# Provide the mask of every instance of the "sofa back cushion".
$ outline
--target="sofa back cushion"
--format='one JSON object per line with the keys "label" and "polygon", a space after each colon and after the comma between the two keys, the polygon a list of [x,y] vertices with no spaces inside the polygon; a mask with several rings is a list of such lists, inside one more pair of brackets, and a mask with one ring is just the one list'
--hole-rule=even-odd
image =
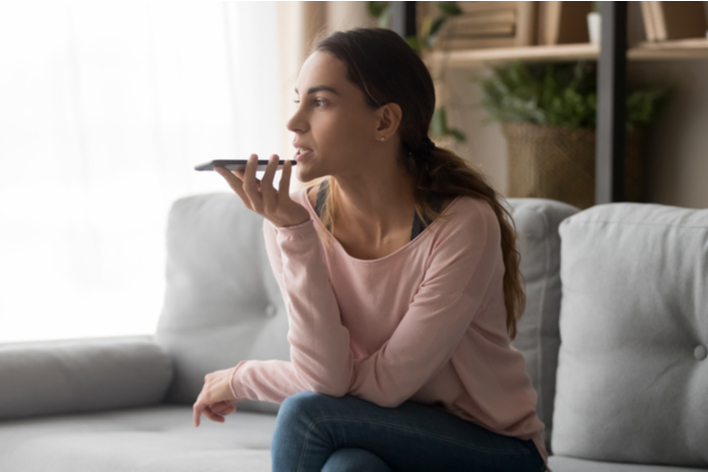
{"label": "sofa back cushion", "polygon": [[553,430],[553,406],[558,349],[560,344],[558,325],[561,299],[560,266],[560,238],[558,232],[559,225],[566,218],[580,211],[578,208],[555,200],[536,198],[507,198],[518,235],[518,249],[521,255],[520,268],[526,284],[526,309],[517,324],[517,336],[512,342],[512,346],[519,350],[524,356],[526,363],[526,370],[538,394],[537,405],[537,414],[546,427],[545,432],[545,443],[547,451],[551,454],[551,438]]}
{"label": "sofa back cushion", "polygon": [[5,420],[63,414],[71,414],[156,405],[162,402],[172,377],[171,358],[148,336],[120,336],[116,337],[50,340],[4,343],[0,344],[0,421]]}
{"label": "sofa back cushion", "polygon": [[[245,359],[274,359],[289,360],[288,320],[281,294],[267,257],[263,233],[263,217],[248,209],[235,193],[217,192],[184,197],[174,202],[169,212],[166,238],[167,250],[165,299],[154,339],[173,357],[174,377],[165,399],[166,403],[193,404],[201,391],[206,373],[233,367]],[[244,400],[238,403],[240,410],[276,413],[280,405],[260,401]]]}
{"label": "sofa back cushion", "polygon": [[708,466],[708,361],[705,356],[708,343],[708,210],[696,210],[662,205],[624,202],[593,206],[563,221],[560,226],[562,299],[560,324],[561,344],[559,354],[552,445],[555,454],[593,460],[700,467]]}

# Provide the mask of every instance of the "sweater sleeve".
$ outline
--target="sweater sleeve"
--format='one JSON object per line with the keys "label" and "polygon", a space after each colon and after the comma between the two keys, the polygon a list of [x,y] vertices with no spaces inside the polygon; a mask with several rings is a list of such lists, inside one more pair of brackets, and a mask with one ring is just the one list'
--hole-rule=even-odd
{"label": "sweater sleeve", "polygon": [[348,393],[384,407],[396,407],[411,397],[431,379],[449,360],[481,307],[497,264],[503,264],[499,224],[494,212],[487,204],[472,206],[465,217],[454,222],[453,227],[448,227],[444,235],[432,250],[429,266],[420,286],[403,318],[391,336],[378,350],[367,357],[354,360],[353,373]]}
{"label": "sweater sleeve", "polygon": [[293,227],[278,228],[264,217],[263,230],[268,259],[286,305],[289,318],[288,340],[291,346],[290,353],[291,361],[273,360],[264,361],[256,360],[241,361],[234,371],[231,381],[232,393],[237,397],[281,403],[288,396],[306,390],[340,396],[344,395],[348,386],[352,361],[349,349],[349,332],[341,323],[338,307],[319,248],[319,240],[311,220]]}
{"label": "sweater sleeve", "polygon": [[299,225],[284,227],[276,227],[269,221],[265,223],[266,238],[270,242],[274,257],[279,253],[280,259],[273,257],[273,269],[279,281],[289,316],[289,328],[287,338],[290,344],[290,358],[296,374],[307,390],[339,397],[347,393],[353,367],[353,358],[350,348],[350,331],[342,324],[339,307],[320,248],[319,238],[312,219]]}

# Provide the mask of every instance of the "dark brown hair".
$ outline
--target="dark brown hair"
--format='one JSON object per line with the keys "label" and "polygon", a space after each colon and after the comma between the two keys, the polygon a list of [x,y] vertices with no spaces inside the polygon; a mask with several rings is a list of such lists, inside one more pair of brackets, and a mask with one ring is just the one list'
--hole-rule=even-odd
{"label": "dark brown hair", "polygon": [[[503,198],[486,182],[482,173],[472,167],[462,158],[445,148],[437,147],[420,161],[416,161],[411,153],[419,148],[428,134],[435,107],[435,89],[430,73],[422,60],[403,38],[392,30],[381,28],[356,28],[345,31],[337,31],[325,37],[326,31],[320,31],[310,52],[324,51],[332,54],[346,65],[347,79],[363,92],[367,104],[375,110],[387,103],[394,102],[402,108],[402,118],[398,128],[401,141],[401,159],[416,184],[414,191],[416,212],[427,229],[426,217],[432,219],[448,217],[433,210],[427,203],[427,196],[453,198],[462,195],[485,200],[495,212],[501,228],[501,244],[505,269],[503,280],[504,297],[507,314],[507,331],[512,341],[516,336],[516,323],[525,309],[526,300],[523,277],[519,269],[520,255],[516,248],[516,229],[511,215],[501,202]],[[325,226],[334,229],[333,217],[338,203],[336,180],[329,175],[309,183],[306,192],[328,179],[329,189],[321,220]],[[323,240],[330,249],[329,236],[323,235]]]}

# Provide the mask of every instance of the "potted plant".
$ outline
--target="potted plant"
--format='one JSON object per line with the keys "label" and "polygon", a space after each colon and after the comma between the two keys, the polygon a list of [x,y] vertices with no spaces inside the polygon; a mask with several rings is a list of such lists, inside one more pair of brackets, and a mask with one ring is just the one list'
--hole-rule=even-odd
{"label": "potted plant", "polygon": [[[501,67],[492,66],[493,75],[487,78],[472,76],[470,81],[480,83],[482,95],[482,105],[489,115],[485,122],[500,122],[508,145],[509,197],[533,197],[559,200],[583,209],[595,204],[595,158],[597,90],[595,61],[580,61],[565,63],[525,64],[518,60]],[[669,89],[637,89],[627,93],[626,111],[625,192],[627,201],[643,202],[643,170],[641,149],[646,127],[653,121],[668,95]]]}

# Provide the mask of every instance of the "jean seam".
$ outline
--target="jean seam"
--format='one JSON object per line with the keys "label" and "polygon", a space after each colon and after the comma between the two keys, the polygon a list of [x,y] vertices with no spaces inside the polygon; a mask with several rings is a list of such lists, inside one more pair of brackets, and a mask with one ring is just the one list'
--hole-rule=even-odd
{"label": "jean seam", "polygon": [[[330,420],[334,420],[342,422],[355,422],[371,424],[375,424],[388,427],[394,429],[421,434],[417,429],[410,428],[392,425],[388,423],[374,420],[366,420],[346,418],[342,418],[338,416],[327,416],[316,419],[312,422],[305,436],[305,440],[298,467],[298,472],[302,471],[302,466],[307,448],[308,438],[312,430],[318,423]],[[513,452],[501,452],[496,450],[481,448],[475,445],[454,440],[448,437],[436,435],[436,434],[423,433],[422,435],[448,442],[481,452],[492,454],[499,454],[516,455],[519,453]],[[524,452],[531,453],[530,449]]]}

